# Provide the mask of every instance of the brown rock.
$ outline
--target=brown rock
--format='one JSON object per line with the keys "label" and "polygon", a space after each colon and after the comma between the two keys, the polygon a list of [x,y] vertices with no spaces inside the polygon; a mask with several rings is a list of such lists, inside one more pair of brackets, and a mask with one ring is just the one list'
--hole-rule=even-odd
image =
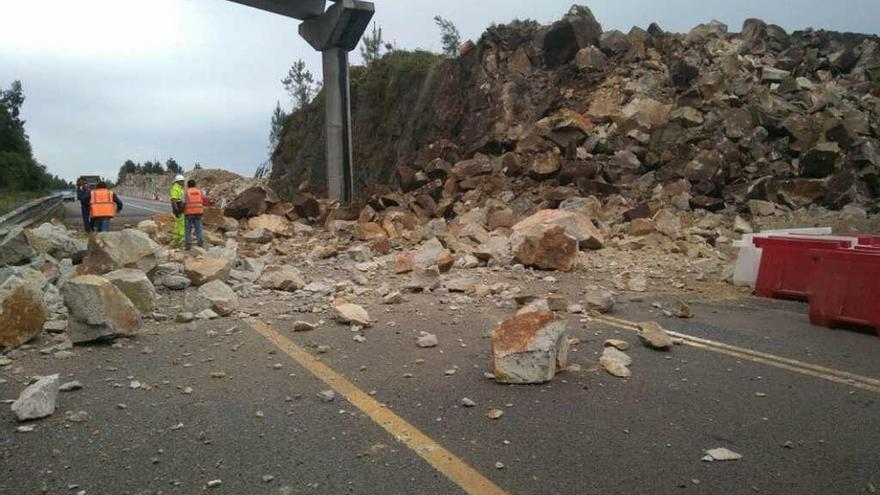
{"label": "brown rock", "polygon": [[559,156],[553,153],[546,153],[535,158],[532,162],[529,168],[529,174],[534,178],[538,180],[543,180],[554,176],[560,171],[561,165],[561,161]]}
{"label": "brown rock", "polygon": [[400,253],[395,259],[394,273],[398,274],[402,274],[412,272],[414,268],[414,263],[412,255],[408,253]]}
{"label": "brown rock", "polygon": [[42,288],[37,286],[32,277],[20,277],[12,275],[0,284],[0,346],[10,350],[27,342],[38,334],[42,329],[47,317],[47,309],[43,299],[43,293]]}
{"label": "brown rock", "polygon": [[522,237],[515,251],[515,259],[523,264],[549,270],[571,271],[577,258],[578,248],[578,241],[566,233],[565,227],[557,225],[547,228],[539,235],[527,235]]}

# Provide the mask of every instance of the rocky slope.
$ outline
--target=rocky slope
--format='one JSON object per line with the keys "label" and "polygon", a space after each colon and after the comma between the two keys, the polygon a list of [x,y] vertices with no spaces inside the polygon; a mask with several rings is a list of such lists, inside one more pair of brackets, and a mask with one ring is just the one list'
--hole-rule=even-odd
{"label": "rocky slope", "polygon": [[[455,59],[441,59],[422,52],[395,52],[352,74],[356,176],[365,196],[400,187],[406,192],[439,181],[428,193],[436,203],[452,204],[468,190],[482,189],[480,201],[503,194],[561,197],[622,194],[631,204],[662,200],[683,209],[743,208],[748,200],[768,200],[793,210],[817,203],[835,209],[854,202],[873,208],[880,190],[880,40],[872,36],[808,30],[792,33],[758,20],[747,20],[738,34],[716,21],[701,25],[686,34],[665,33],[657,24],[623,33],[603,30],[587,7],[575,6],[559,21],[547,27],[524,21],[489,28],[475,46]],[[323,148],[320,100],[293,116],[273,157],[272,183],[283,197],[292,197],[305,181],[318,193],[323,182]]]}

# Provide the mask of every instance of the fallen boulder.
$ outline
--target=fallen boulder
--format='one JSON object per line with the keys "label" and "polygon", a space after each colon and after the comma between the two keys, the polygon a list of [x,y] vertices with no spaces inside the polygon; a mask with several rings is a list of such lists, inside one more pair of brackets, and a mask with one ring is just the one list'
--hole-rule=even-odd
{"label": "fallen boulder", "polygon": [[551,380],[558,370],[565,369],[569,345],[566,323],[563,318],[549,311],[541,311],[518,315],[503,322],[494,330],[492,337],[494,370],[495,380],[501,383],[543,383]]}
{"label": "fallen boulder", "polygon": [[0,283],[0,346],[9,349],[15,348],[25,343],[37,335],[42,329],[47,319],[48,313],[44,300],[42,286],[37,280],[42,277],[39,273],[22,267],[19,271],[27,270],[34,273],[31,277],[12,274]]}
{"label": "fallen boulder", "polygon": [[64,227],[56,226],[50,223],[44,223],[37,228],[24,230],[28,242],[36,252],[50,255],[56,259],[70,258],[77,264],[85,257],[87,250],[87,241],[73,237]]}
{"label": "fallen boulder", "polygon": [[133,268],[148,273],[158,266],[161,251],[161,247],[142,231],[130,229],[120,231],[108,232],[101,232],[89,238],[88,251],[78,271],[79,275],[102,275],[123,268]]}
{"label": "fallen boulder", "polygon": [[103,276],[108,280],[122,292],[134,305],[142,315],[152,313],[156,308],[156,302],[158,295],[153,284],[144,272],[134,269],[118,269]]}
{"label": "fallen boulder", "polygon": [[185,306],[187,311],[197,314],[207,309],[211,309],[220,316],[227,316],[231,314],[239,308],[239,299],[236,293],[226,284],[219,280],[214,280],[199,287],[197,290],[188,292],[185,297]]}
{"label": "fallen boulder", "polygon": [[19,396],[15,402],[11,405],[11,409],[19,421],[25,421],[47,417],[54,413],[56,406],[56,401],[59,393],[60,381],[59,374],[55,374],[43,377],[27,387]]}
{"label": "fallen boulder", "polygon": [[124,335],[134,334],[140,326],[140,322],[137,310],[130,300],[118,288],[105,278],[93,275],[84,275],[73,278],[67,282],[62,290],[65,303],[68,308],[70,318],[68,332],[70,339],[73,343],[82,343]]}
{"label": "fallen boulder", "polygon": [[514,236],[534,236],[542,234],[551,226],[559,225],[564,227],[566,233],[577,241],[580,248],[601,249],[604,245],[604,237],[588,216],[573,210],[543,209],[515,224],[512,228]]}
{"label": "fallen boulder", "polygon": [[193,286],[200,286],[215,280],[226,281],[233,264],[231,260],[225,257],[207,257],[201,258],[189,257],[184,260],[184,275],[191,281]]}
{"label": "fallen boulder", "polygon": [[539,234],[520,235],[514,243],[515,247],[514,251],[516,260],[525,265],[548,270],[570,271],[573,267],[577,257],[578,249],[578,241],[566,233],[564,227],[559,225],[548,228]]}
{"label": "fallen boulder", "polygon": [[27,240],[24,230],[20,227],[16,227],[9,232],[0,242],[0,266],[11,265],[17,265],[25,263],[37,255]]}
{"label": "fallen boulder", "polygon": [[280,201],[274,191],[264,186],[253,186],[243,191],[226,206],[223,213],[225,216],[233,218],[237,220],[244,218],[249,218],[258,216],[263,214],[273,205]]}

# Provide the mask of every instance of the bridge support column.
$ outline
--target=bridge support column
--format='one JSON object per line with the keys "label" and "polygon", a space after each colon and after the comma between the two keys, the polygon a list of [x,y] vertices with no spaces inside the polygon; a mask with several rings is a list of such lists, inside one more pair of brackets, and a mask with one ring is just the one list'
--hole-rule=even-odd
{"label": "bridge support column", "polygon": [[323,63],[323,82],[326,130],[326,172],[328,183],[328,197],[339,200],[346,205],[353,199],[354,187],[354,177],[352,152],[351,117],[348,51],[342,48],[330,48],[322,51]]}

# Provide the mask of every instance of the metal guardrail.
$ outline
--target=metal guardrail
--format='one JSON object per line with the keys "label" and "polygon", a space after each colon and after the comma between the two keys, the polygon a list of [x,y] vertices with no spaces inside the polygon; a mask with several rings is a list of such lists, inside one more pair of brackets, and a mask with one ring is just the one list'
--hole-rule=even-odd
{"label": "metal guardrail", "polygon": [[10,212],[0,217],[0,238],[3,237],[16,226],[27,227],[42,219],[57,207],[63,203],[63,193],[57,193],[52,195],[40,198],[30,201]]}

